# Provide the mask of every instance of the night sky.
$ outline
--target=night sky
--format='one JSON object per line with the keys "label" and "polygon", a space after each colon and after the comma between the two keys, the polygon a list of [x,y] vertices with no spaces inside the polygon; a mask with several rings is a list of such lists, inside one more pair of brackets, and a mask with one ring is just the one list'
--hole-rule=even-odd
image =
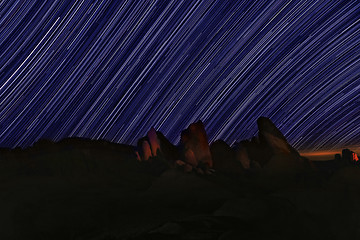
{"label": "night sky", "polygon": [[115,142],[133,144],[152,127],[164,133],[174,145],[178,143],[181,131],[194,121],[200,120],[204,122],[210,142],[221,138],[229,144],[257,135],[256,119],[260,116],[269,117],[279,128],[295,148],[306,150],[329,149],[360,145],[360,1],[195,1],[145,1],[68,1],[6,0],[0,3],[0,147],[29,147],[41,137],[57,141],[70,136],[109,140]]}

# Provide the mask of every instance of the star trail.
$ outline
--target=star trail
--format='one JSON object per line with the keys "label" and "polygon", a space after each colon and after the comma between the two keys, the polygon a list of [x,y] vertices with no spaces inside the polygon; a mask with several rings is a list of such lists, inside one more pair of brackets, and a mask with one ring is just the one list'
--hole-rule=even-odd
{"label": "star trail", "polygon": [[133,144],[152,127],[164,133],[174,145],[178,143],[181,131],[191,123],[200,119],[204,122],[210,142],[221,138],[229,144],[257,135],[256,119],[261,116],[269,117],[279,128],[295,148],[308,150],[329,149],[360,145],[360,1],[185,1],[68,1],[6,0],[0,2],[0,147],[28,147],[41,138],[57,140],[74,136],[108,140],[121,143]]}

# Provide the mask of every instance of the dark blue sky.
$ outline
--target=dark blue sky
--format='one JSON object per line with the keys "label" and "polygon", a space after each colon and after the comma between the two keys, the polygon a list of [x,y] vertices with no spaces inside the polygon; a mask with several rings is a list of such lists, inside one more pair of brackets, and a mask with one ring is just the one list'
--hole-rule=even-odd
{"label": "dark blue sky", "polygon": [[0,147],[30,146],[40,138],[60,139],[71,136],[78,136],[133,144],[153,126],[164,133],[174,144],[178,142],[181,130],[187,127],[190,123],[200,119],[204,122],[210,140],[223,139],[229,143],[252,137],[257,133],[256,120],[259,116],[267,116],[273,121],[296,148],[303,149],[336,148],[360,144],[360,3],[356,1],[196,1],[44,1],[0,1]]}

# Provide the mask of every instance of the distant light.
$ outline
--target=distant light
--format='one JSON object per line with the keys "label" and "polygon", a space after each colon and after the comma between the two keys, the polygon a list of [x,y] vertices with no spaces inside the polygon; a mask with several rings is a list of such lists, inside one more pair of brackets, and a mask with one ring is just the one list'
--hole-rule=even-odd
{"label": "distant light", "polygon": [[353,160],[357,162],[358,160],[359,162],[359,159],[356,153],[352,153],[353,155]]}

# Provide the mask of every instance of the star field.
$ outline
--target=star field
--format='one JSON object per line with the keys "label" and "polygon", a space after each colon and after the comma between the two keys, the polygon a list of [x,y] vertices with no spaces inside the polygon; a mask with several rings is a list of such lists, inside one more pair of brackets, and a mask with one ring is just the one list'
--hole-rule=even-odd
{"label": "star field", "polygon": [[260,116],[267,116],[275,123],[295,148],[304,149],[337,148],[347,146],[360,146],[360,3],[356,1],[227,1],[221,0],[193,1],[68,1],[6,0],[0,2],[0,147],[30,146],[40,138],[59,140],[66,137],[74,136],[109,140],[115,142],[133,144],[153,126],[176,144],[179,140],[180,132],[191,123],[200,119],[204,122],[210,142],[220,138],[230,144],[254,136],[257,132],[256,119]]}

